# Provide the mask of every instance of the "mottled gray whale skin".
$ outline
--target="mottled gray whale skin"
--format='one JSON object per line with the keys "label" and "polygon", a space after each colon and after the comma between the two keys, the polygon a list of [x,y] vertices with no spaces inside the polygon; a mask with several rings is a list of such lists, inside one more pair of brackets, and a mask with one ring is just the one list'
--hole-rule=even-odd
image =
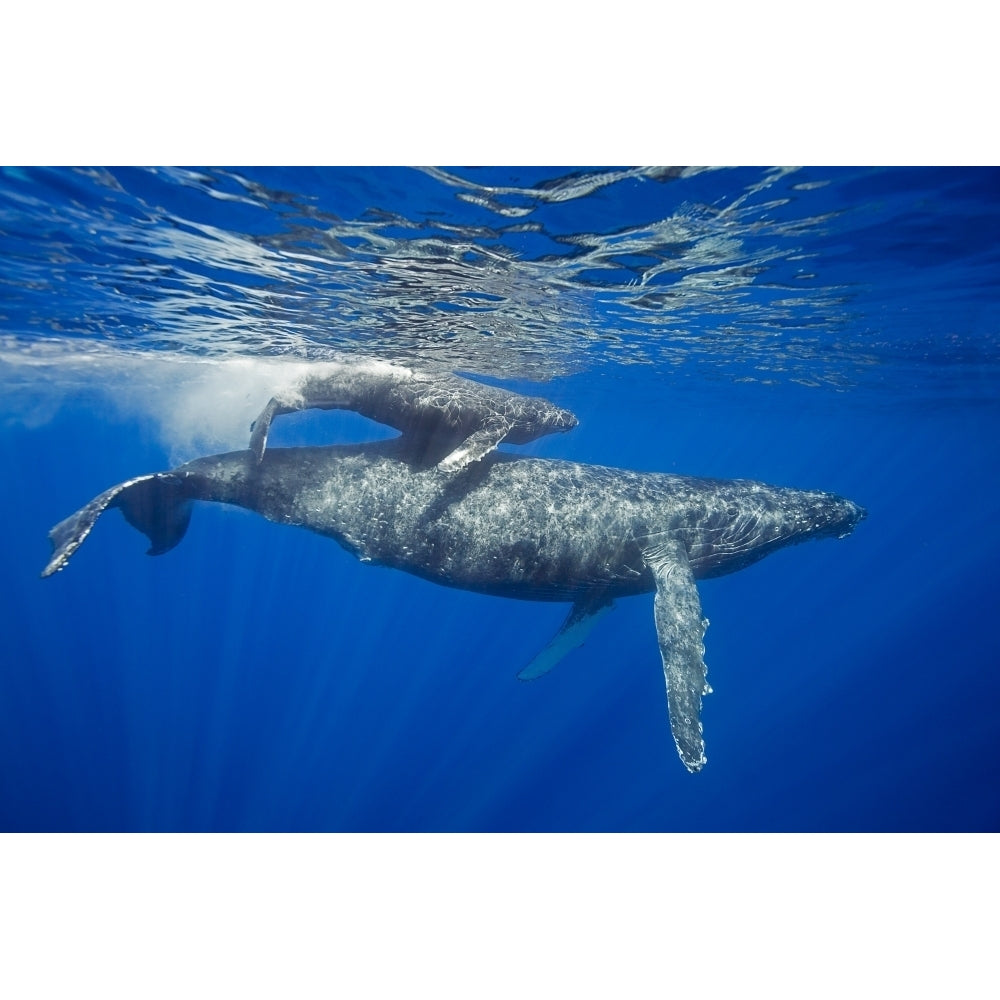
{"label": "mottled gray whale skin", "polygon": [[551,433],[571,429],[579,423],[573,414],[539,397],[525,396],[446,372],[351,356],[338,361],[317,365],[306,375],[271,398],[253,424],[249,448],[259,463],[264,453],[271,423],[277,415],[310,408],[351,410],[402,432],[411,459],[427,465],[438,464],[443,471],[458,471],[492,451],[502,441],[520,445]]}
{"label": "mottled gray whale skin", "polygon": [[169,472],[140,477],[111,488],[49,532],[54,552],[43,577],[62,569],[105,509],[117,505],[131,524],[150,537],[150,554],[164,553],[179,542],[187,528],[192,501],[218,502],[249,509],[276,523],[300,526],[333,538],[359,559],[403,570],[440,584],[505,597],[574,603],[562,630],[521,676],[538,676],[578,643],[590,624],[615,598],[655,591],[654,616],[665,675],[671,728],[681,760],[690,771],[699,771],[705,762],[700,716],[702,696],[708,692],[702,642],[706,626],[694,580],[740,570],[780,548],[813,538],[846,536],[866,514],[860,506],[832,494],[779,488],[744,480],[724,481],[628,471],[563,461],[521,458],[494,452],[457,473],[420,465],[401,438],[376,444],[268,450],[259,464],[248,451],[201,458]]}

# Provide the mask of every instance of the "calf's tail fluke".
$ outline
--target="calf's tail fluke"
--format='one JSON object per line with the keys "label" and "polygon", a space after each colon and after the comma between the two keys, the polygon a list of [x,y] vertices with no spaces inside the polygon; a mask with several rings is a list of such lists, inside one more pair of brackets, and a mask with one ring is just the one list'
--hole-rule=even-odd
{"label": "calf's tail fluke", "polygon": [[130,524],[145,534],[151,542],[150,555],[162,554],[179,543],[188,528],[191,496],[183,480],[167,472],[137,477],[110,488],[72,515],[59,523],[48,533],[54,553],[40,576],[48,577],[65,567],[69,560],[89,534],[100,515],[110,507],[119,507]]}

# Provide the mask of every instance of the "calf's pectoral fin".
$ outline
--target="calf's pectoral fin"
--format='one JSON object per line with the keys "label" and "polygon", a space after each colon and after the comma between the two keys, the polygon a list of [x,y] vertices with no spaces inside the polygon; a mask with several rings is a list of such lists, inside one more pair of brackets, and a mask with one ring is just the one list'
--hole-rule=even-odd
{"label": "calf's pectoral fin", "polygon": [[448,472],[458,471],[479,460],[497,447],[510,430],[510,425],[502,421],[493,422],[469,435],[462,443],[438,463],[438,468]]}
{"label": "calf's pectoral fin", "polygon": [[552,639],[517,676],[522,681],[532,680],[546,673],[570,652],[583,644],[597,620],[611,608],[613,603],[609,597],[602,595],[598,597],[582,598],[575,603],[557,634]]}
{"label": "calf's pectoral fin", "polygon": [[681,760],[691,773],[699,771],[706,762],[700,717],[702,697],[711,690],[707,683],[703,639],[708,623],[702,615],[698,593],[685,548],[678,542],[662,542],[649,546],[644,552],[645,561],[654,575],[656,583],[654,615],[665,678],[671,731]]}
{"label": "calf's pectoral fin", "polygon": [[259,464],[262,460],[272,420],[279,410],[280,404],[277,398],[272,397],[251,426],[251,435],[249,448],[253,455],[255,463]]}

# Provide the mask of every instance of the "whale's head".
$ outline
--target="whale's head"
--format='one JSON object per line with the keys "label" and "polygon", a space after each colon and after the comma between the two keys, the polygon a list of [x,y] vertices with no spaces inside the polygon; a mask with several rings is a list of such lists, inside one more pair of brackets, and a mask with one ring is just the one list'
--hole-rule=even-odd
{"label": "whale's head", "polygon": [[578,419],[572,412],[556,406],[544,399],[536,397],[517,397],[517,404],[512,410],[514,419],[504,439],[509,443],[518,444],[530,442],[542,436],[570,430],[578,425]]}
{"label": "whale's head", "polygon": [[820,530],[821,535],[836,538],[846,538],[868,515],[868,511],[864,507],[845,497],[832,496],[828,495],[826,503],[820,513],[820,521],[824,525]]}
{"label": "whale's head", "polygon": [[850,500],[831,493],[776,487],[753,481],[733,480],[724,482],[708,481],[708,498],[697,490],[691,490],[689,500],[694,522],[686,537],[689,558],[698,578],[723,575],[753,564],[778,549],[814,539],[830,537],[841,538],[850,534],[867,513],[864,508]]}
{"label": "whale's head", "polygon": [[797,517],[797,527],[803,539],[828,537],[843,538],[851,534],[856,526],[867,516],[867,510],[850,500],[833,494],[823,493],[803,494],[803,502]]}
{"label": "whale's head", "polygon": [[550,431],[559,431],[563,432],[575,428],[578,424],[578,419],[573,413],[567,410],[554,407],[547,418],[547,424]]}

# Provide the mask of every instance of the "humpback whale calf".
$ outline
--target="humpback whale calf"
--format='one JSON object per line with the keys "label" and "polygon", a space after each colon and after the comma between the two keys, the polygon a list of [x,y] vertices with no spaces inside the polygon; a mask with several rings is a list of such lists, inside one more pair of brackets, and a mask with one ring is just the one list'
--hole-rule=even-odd
{"label": "humpback whale calf", "polygon": [[325,363],[270,399],[252,426],[250,449],[260,463],[274,416],[309,408],[350,410],[403,432],[411,455],[447,471],[458,471],[496,448],[501,441],[522,445],[546,434],[575,428],[578,421],[574,415],[541,398],[525,396],[448,373],[418,369],[374,359],[347,357],[341,361]]}
{"label": "humpback whale calf", "polygon": [[107,490],[49,532],[54,554],[41,575],[48,576],[64,568],[104,510],[114,506],[151,541],[150,554],[162,554],[177,544],[186,532],[194,500],[237,505],[277,523],[300,526],[332,538],[361,560],[403,570],[439,584],[505,597],[573,603],[567,619],[554,639],[520,675],[526,678],[541,675],[577,644],[590,625],[618,597],[654,592],[654,618],[665,678],[670,725],[679,755],[689,772],[699,771],[706,762],[701,721],[702,696],[708,693],[703,641],[706,628],[695,580],[734,572],[785,546],[814,538],[847,536],[866,514],[855,502],[827,493],[786,489],[743,480],[725,481],[629,471],[564,461],[523,458],[493,451],[459,471],[446,472],[415,457],[405,436],[366,445],[270,449],[257,461],[249,450],[201,458],[170,471],[136,477]]}

